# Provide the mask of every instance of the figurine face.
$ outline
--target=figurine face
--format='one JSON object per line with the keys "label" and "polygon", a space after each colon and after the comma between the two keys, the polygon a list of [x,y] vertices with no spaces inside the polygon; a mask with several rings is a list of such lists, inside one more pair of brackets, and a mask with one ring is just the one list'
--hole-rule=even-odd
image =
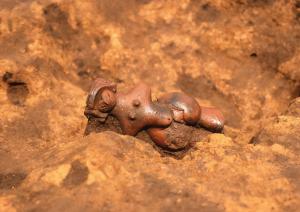
{"label": "figurine face", "polygon": [[105,113],[109,112],[113,109],[116,104],[116,96],[114,92],[108,89],[104,89],[102,92],[100,91],[97,93],[94,104],[94,108],[95,110],[99,110],[100,112]]}
{"label": "figurine face", "polygon": [[107,117],[109,112],[115,107],[116,103],[116,85],[103,79],[99,78],[93,83],[87,99],[85,114],[88,118],[93,117],[97,119],[101,122],[105,122],[106,118]]}

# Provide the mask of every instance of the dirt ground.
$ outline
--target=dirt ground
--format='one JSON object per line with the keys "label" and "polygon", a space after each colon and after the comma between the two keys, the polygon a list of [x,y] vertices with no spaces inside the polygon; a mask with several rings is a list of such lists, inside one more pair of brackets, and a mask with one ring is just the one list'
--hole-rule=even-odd
{"label": "dirt ground", "polygon": [[[0,0],[0,200],[0,211],[213,211],[299,211],[300,203],[300,0],[85,0]],[[83,114],[87,93],[92,80],[100,76],[117,83],[121,90],[141,81],[151,85],[154,98],[167,91],[181,91],[196,97],[201,105],[219,107],[226,117],[224,134],[211,134],[199,140],[195,149],[181,159],[161,155],[152,145],[140,139],[111,132],[107,132],[83,136],[87,121]]]}

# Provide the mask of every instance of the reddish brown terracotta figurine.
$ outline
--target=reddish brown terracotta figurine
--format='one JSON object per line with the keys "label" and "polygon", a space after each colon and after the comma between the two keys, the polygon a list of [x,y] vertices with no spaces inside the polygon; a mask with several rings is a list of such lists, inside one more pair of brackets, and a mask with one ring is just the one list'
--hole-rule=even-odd
{"label": "reddish brown terracotta figurine", "polygon": [[184,141],[184,136],[178,126],[184,125],[191,127],[202,127],[213,132],[222,132],[224,125],[224,118],[221,112],[217,109],[204,107],[200,106],[195,99],[183,93],[175,92],[171,93],[167,93],[154,102],[151,97],[151,91],[150,87],[143,83],[138,84],[131,91],[122,93],[117,91],[117,85],[98,77],[92,85],[90,92],[87,99],[87,103],[85,113],[88,119],[94,119],[104,125],[108,117],[112,116],[118,120],[121,129],[124,134],[133,136],[137,135],[140,131],[145,130],[155,144],[163,148],[176,151],[184,148],[189,143]]}

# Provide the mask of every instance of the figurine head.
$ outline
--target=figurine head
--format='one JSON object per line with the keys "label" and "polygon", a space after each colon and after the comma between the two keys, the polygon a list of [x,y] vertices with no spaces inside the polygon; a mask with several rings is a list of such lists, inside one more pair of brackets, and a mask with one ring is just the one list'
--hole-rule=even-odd
{"label": "figurine head", "polygon": [[116,84],[112,83],[101,78],[97,78],[92,85],[91,89],[87,98],[86,107],[86,111],[93,111],[93,113],[97,112],[102,113],[107,113],[111,111],[114,107],[116,104]]}

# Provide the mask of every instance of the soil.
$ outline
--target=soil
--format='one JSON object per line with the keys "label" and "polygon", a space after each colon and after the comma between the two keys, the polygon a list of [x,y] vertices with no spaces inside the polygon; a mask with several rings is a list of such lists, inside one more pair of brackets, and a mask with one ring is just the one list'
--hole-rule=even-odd
{"label": "soil", "polygon": [[[300,207],[300,111],[300,1],[296,0],[206,0],[155,1],[151,0],[87,0],[0,0],[0,7],[0,169],[0,211],[297,211]],[[165,92],[174,91],[184,92],[196,98],[201,105],[219,107],[226,119],[224,134],[204,134],[193,136],[198,140],[193,148],[179,157],[162,153],[142,134],[136,138],[109,131],[94,133],[84,137],[87,121],[83,114],[88,90],[91,82],[99,76],[117,83],[120,90],[130,87],[134,84],[143,81],[151,86],[154,100]]]}

